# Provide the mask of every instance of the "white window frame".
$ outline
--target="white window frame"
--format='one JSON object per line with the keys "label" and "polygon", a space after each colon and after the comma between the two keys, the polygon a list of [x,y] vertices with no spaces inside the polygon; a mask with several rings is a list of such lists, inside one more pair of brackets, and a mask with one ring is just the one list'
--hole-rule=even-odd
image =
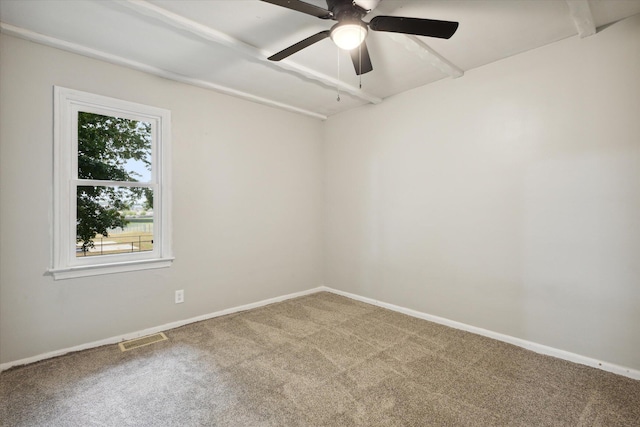
{"label": "white window frame", "polygon": [[[55,280],[167,267],[173,262],[171,235],[171,177],[170,170],[171,148],[171,114],[168,110],[66,88],[54,85],[54,133],[53,198],[52,256],[50,272]],[[154,194],[154,239],[153,250],[140,252],[86,257],[75,257],[77,212],[76,199],[78,186],[98,186],[115,184],[119,186],[152,187]],[[144,183],[78,179],[77,153],[78,123],[78,112],[87,112],[151,123],[152,135],[152,162],[151,181]]]}

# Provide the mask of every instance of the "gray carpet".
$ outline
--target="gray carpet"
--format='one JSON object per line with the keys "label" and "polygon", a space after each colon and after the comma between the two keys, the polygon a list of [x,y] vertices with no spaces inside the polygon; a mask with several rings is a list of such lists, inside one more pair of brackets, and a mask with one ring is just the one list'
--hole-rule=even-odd
{"label": "gray carpet", "polygon": [[165,332],[170,340],[122,353],[116,344],[83,351],[13,369],[0,374],[0,425],[5,426],[414,426],[515,425],[640,426],[640,382],[538,354],[514,346],[382,309],[328,293],[320,293],[186,326]]}

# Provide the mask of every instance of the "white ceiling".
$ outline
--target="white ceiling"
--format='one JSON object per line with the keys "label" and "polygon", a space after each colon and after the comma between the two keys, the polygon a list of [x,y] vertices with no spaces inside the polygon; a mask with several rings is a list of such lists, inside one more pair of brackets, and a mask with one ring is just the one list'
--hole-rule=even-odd
{"label": "white ceiling", "polygon": [[[256,0],[0,0],[0,17],[2,32],[259,102],[322,118],[372,102],[377,103],[392,95],[445,78],[454,78],[471,69],[578,34],[588,37],[595,29],[640,12],[640,0],[384,0],[366,17],[366,21],[376,15],[389,15],[459,21],[460,25],[455,35],[448,40],[369,31],[367,42],[374,70],[362,76],[362,90],[348,54],[341,51],[328,39],[315,44],[278,63],[267,61],[267,57],[313,34],[330,28],[334,23]],[[306,1],[327,8],[323,0]],[[336,100],[339,87],[340,101]]]}

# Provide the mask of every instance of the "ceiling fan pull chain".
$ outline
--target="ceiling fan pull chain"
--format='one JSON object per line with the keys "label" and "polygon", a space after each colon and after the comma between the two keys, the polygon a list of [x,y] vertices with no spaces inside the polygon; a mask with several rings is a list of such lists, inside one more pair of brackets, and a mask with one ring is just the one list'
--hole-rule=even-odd
{"label": "ceiling fan pull chain", "polygon": [[358,75],[359,79],[359,89],[362,89],[362,44],[363,40],[361,40],[361,42],[358,48],[359,52],[359,71]]}
{"label": "ceiling fan pull chain", "polygon": [[[338,73],[338,81],[340,78],[340,49],[336,49],[337,53],[337,57]],[[337,97],[336,101],[339,102],[340,102],[340,91],[339,86],[336,86],[337,93]]]}

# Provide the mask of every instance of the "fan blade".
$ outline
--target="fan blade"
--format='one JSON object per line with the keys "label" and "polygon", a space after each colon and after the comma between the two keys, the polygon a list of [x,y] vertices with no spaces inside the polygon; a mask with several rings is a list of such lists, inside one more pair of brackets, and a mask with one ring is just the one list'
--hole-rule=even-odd
{"label": "fan blade", "polygon": [[413,18],[386,16],[375,16],[369,24],[369,28],[375,31],[393,32],[417,35],[449,39],[456,31],[458,27],[458,22]]}
{"label": "fan blade", "polygon": [[365,74],[373,70],[372,64],[370,58],[366,43],[362,42],[359,47],[355,48],[350,51],[351,58],[357,75]]}
{"label": "fan blade", "polygon": [[262,1],[300,12],[310,15],[315,16],[322,19],[330,19],[333,17],[333,13],[325,9],[297,0],[262,0]]}
{"label": "fan blade", "polygon": [[309,37],[279,52],[267,58],[272,61],[279,61],[309,46],[330,36],[330,30],[325,30]]}

